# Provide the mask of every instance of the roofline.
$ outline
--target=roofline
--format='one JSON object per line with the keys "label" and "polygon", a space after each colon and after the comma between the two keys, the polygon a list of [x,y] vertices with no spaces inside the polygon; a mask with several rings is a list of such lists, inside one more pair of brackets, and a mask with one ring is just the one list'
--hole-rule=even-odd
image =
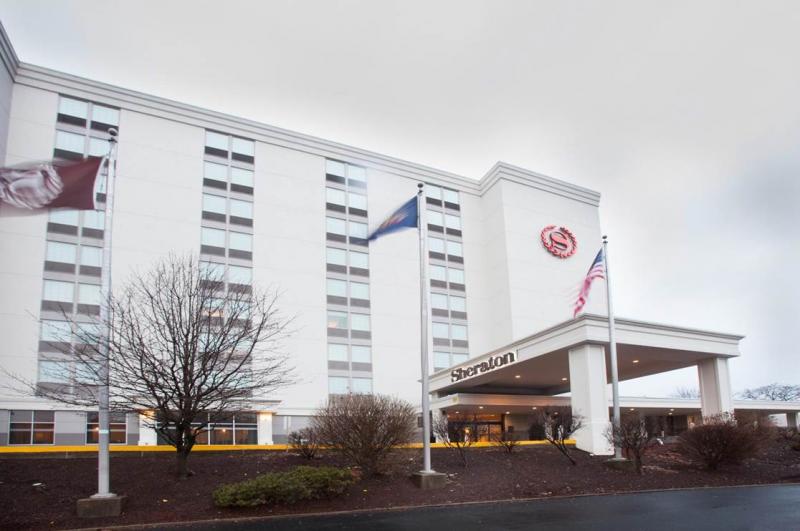
{"label": "roofline", "polygon": [[129,89],[48,68],[19,61],[7,35],[0,24],[0,55],[14,82],[18,84],[81,98],[87,98],[127,110],[176,121],[191,126],[216,129],[269,144],[367,166],[416,181],[422,180],[456,188],[460,191],[481,196],[500,179],[512,181],[567,198],[598,206],[600,193],[499,161],[480,179],[469,178],[458,174],[299,132]]}

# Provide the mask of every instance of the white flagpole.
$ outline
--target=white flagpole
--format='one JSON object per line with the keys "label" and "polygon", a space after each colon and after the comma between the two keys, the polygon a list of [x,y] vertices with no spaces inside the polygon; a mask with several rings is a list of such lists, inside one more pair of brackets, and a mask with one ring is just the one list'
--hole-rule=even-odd
{"label": "white flagpole", "polygon": [[426,274],[427,253],[426,249],[425,226],[423,215],[424,198],[423,191],[424,183],[418,183],[417,206],[417,219],[419,239],[420,263],[421,332],[421,360],[422,392],[421,407],[423,430],[423,474],[429,474],[433,472],[431,468],[430,441],[431,423],[430,414],[429,391],[428,333],[427,287]]}
{"label": "white flagpole", "polygon": [[108,168],[106,186],[106,197],[103,243],[101,290],[102,301],[100,312],[101,325],[105,325],[102,332],[103,336],[101,340],[100,381],[98,392],[98,419],[99,423],[98,442],[98,491],[91,498],[108,498],[117,496],[110,492],[109,439],[110,434],[109,409],[109,373],[110,333],[111,273],[111,239],[115,180],[115,170],[117,139],[117,130],[110,127],[108,131],[110,148],[108,158]]}
{"label": "white flagpole", "polygon": [[[608,318],[610,357],[612,384],[613,406],[613,423],[614,429],[619,429],[621,416],[620,415],[617,351],[615,337],[615,327],[611,288],[611,283],[609,269],[608,250],[608,240],[606,235],[603,235],[603,259],[607,292]],[[622,455],[620,445],[614,444],[615,459],[621,459]]]}

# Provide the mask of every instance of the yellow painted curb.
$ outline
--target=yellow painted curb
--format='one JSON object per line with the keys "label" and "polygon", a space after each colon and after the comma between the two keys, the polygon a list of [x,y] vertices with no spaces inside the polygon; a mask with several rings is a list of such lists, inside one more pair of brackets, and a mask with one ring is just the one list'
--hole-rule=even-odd
{"label": "yellow painted curb", "polygon": [[[93,445],[67,446],[52,446],[27,445],[23,446],[0,446],[0,454],[52,453],[92,453],[97,452],[97,446]],[[192,452],[258,451],[285,451],[289,449],[289,445],[281,444],[273,445],[198,445],[193,448]],[[166,445],[150,446],[128,445],[113,445],[109,448],[112,453],[159,452],[175,452],[174,447]],[[547,441],[535,440],[537,441],[519,441],[520,446],[548,445]],[[492,447],[496,443],[484,442],[478,442],[472,444],[472,448],[481,448]],[[400,446],[402,448],[422,448],[422,443],[414,443]],[[445,448],[444,443],[432,443],[431,448]],[[567,444],[575,445],[575,440],[567,440]]]}

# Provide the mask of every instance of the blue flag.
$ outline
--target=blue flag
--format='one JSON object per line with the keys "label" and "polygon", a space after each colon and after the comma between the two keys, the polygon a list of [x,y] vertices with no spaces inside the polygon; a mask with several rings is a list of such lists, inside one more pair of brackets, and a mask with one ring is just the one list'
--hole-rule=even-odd
{"label": "blue flag", "polygon": [[417,197],[413,197],[382,222],[380,226],[375,229],[369,236],[370,241],[374,240],[381,236],[406,228],[413,228],[417,227],[418,210],[417,201]]}

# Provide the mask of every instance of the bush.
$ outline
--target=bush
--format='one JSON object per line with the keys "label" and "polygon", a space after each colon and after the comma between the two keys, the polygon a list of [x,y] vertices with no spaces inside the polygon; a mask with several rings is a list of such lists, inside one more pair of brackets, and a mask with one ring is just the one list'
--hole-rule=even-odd
{"label": "bush", "polygon": [[303,457],[310,460],[315,457],[320,447],[317,434],[315,430],[311,428],[303,428],[303,429],[289,433],[288,440],[289,447]]}
{"label": "bush", "polygon": [[499,435],[492,437],[492,444],[499,449],[503,450],[507,453],[512,453],[515,448],[520,445],[520,441],[515,437],[514,433],[504,431]]}
{"label": "bush", "polygon": [[637,417],[639,415],[623,415],[621,419],[618,427],[612,424],[606,432],[606,437],[611,445],[620,447],[627,457],[632,459],[637,473],[642,475],[643,458],[648,449],[652,446],[654,439],[647,431],[645,419]]}
{"label": "bush", "polygon": [[477,440],[478,428],[477,417],[473,415],[472,417],[466,415],[446,414],[434,418],[432,429],[435,436],[448,448],[454,450],[458,453],[462,466],[467,468],[467,449]]}
{"label": "bush", "polygon": [[581,428],[583,424],[582,417],[573,413],[570,406],[551,406],[539,412],[539,422],[544,428],[544,435],[546,440],[555,447],[570,461],[572,465],[577,465],[577,461],[570,455],[567,440],[577,431]]}
{"label": "bush", "polygon": [[710,470],[716,470],[721,464],[736,464],[755,456],[769,437],[769,431],[747,422],[737,422],[736,417],[729,414],[723,414],[704,418],[702,425],[689,429],[679,437],[678,449],[681,454],[690,459],[703,465]]}
{"label": "bush", "polygon": [[382,472],[387,465],[389,456],[396,447],[409,442],[415,433],[417,416],[413,407],[408,403],[400,399],[383,395],[361,394],[350,394],[330,398],[327,404],[317,412],[312,425],[317,434],[321,443],[339,452],[353,464],[361,468],[366,475]]}
{"label": "bush", "polygon": [[248,481],[219,486],[213,493],[214,504],[219,507],[248,507],[269,504],[289,505],[300,501],[327,498],[342,494],[354,481],[352,473],[348,470],[331,467],[317,467],[301,466],[287,472],[265,474]]}

